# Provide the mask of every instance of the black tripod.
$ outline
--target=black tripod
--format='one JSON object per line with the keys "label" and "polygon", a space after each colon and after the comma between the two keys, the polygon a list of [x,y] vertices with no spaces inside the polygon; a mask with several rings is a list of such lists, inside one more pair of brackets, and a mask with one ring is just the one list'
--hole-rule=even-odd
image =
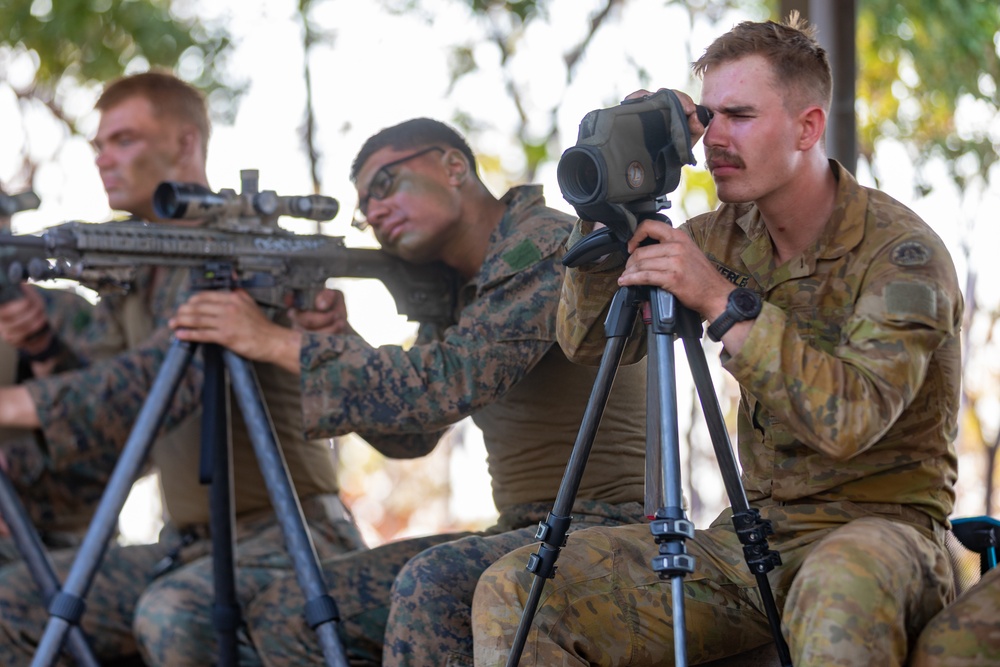
{"label": "black tripod", "polygon": [[[22,558],[43,599],[47,603],[59,592],[59,583],[52,561],[15,488],[6,473],[0,471],[0,511],[16,547]],[[67,648],[80,667],[99,667],[99,663],[94,656],[83,632],[78,626],[70,629]]]}
{"label": "black tripod", "polygon": [[[766,574],[780,563],[780,554],[769,549],[766,536],[772,533],[770,523],[748,504],[701,344],[702,327],[699,315],[682,306],[668,291],[650,287],[621,287],[614,296],[605,324],[606,346],[598,372],[552,511],[540,525],[535,538],[541,540],[537,553],[530,555],[527,569],[535,575],[506,666],[517,667],[546,579],[554,577],[556,559],[566,540],[572,507],[626,344],[640,308],[648,336],[647,415],[647,487],[661,494],[650,528],[660,551],[651,564],[660,577],[671,579],[675,666],[687,667],[683,577],[694,570],[694,558],[687,553],[684,540],[694,538],[694,525],[686,518],[682,505],[674,347],[675,336],[683,339],[691,371],[733,512],[733,521],[751,572],[755,575],[782,666],[791,667],[790,653],[780,630],[780,618]],[[591,235],[568,252],[562,263],[571,267],[603,255],[619,246],[610,229],[606,228]]]}
{"label": "black tripod", "polygon": [[[238,664],[236,632],[241,620],[235,593],[233,516],[231,486],[227,374],[246,424],[269,495],[285,537],[286,548],[293,562],[298,582],[307,601],[304,609],[307,622],[316,630],[327,666],[346,667],[348,663],[336,630],[339,615],[335,601],[328,594],[312,539],[306,528],[304,518],[253,369],[247,360],[216,345],[203,345],[205,380],[203,388],[202,453],[202,477],[211,460],[211,524],[215,601],[212,618],[219,645],[219,666]],[[174,339],[121,454],[61,591],[53,596],[48,610],[50,617],[31,665],[37,667],[52,665],[56,660],[68,631],[79,622],[85,607],[84,599],[104,555],[133,482],[137,478],[180,381],[193,356],[197,345]]]}

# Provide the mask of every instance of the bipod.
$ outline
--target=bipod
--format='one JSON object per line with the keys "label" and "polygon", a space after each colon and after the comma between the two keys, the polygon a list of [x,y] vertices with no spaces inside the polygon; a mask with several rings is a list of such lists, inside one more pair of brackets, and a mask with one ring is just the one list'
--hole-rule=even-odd
{"label": "bipod", "polygon": [[[614,296],[604,325],[607,342],[589,402],[552,511],[540,525],[536,538],[542,540],[537,553],[530,556],[527,569],[535,575],[506,666],[517,667],[546,578],[554,577],[559,550],[564,546],[571,518],[570,513],[597,430],[637,312],[641,311],[647,334],[647,421],[647,515],[655,507],[649,529],[660,549],[651,566],[662,578],[671,580],[675,667],[687,667],[683,577],[695,570],[694,558],[686,552],[685,540],[694,538],[694,525],[686,517],[682,504],[674,343],[676,337],[683,339],[692,375],[733,512],[733,521],[748,566],[756,579],[782,666],[791,667],[790,653],[780,629],[780,618],[766,574],[781,563],[779,553],[770,549],[766,538],[773,530],[747,500],[700,339],[703,332],[700,315],[679,304],[673,294],[656,287],[621,287]],[[586,237],[568,252],[562,263],[571,267],[599,258],[621,246],[610,229],[605,228]]]}
{"label": "bipod", "polygon": [[[336,603],[328,594],[312,539],[306,528],[305,521],[251,363],[231,351],[206,344],[202,438],[202,467],[205,474],[206,450],[212,451],[211,527],[213,534],[213,571],[217,588],[212,620],[219,638],[220,665],[237,665],[235,633],[240,621],[235,595],[229,450],[226,372],[244,420],[301,589],[307,602],[304,609],[307,622],[316,630],[327,666],[347,667],[347,659],[337,633],[338,612]],[[173,339],[107,485],[61,591],[56,594],[49,605],[49,619],[31,665],[41,667],[55,664],[69,628],[78,625],[85,608],[84,600],[109,543],[132,484],[139,475],[181,379],[198,345]]]}

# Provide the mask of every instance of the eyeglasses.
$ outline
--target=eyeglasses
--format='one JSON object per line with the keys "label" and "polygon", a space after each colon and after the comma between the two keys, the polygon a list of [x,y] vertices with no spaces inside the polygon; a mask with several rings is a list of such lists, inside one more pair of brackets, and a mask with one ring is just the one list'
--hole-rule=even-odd
{"label": "eyeglasses", "polygon": [[389,169],[433,151],[446,152],[443,148],[436,146],[431,146],[409,155],[383,165],[374,175],[369,184],[367,194],[359,199],[356,213],[351,225],[362,231],[368,227],[367,214],[368,206],[370,199],[382,200],[390,195],[394,187],[397,173],[391,173]]}

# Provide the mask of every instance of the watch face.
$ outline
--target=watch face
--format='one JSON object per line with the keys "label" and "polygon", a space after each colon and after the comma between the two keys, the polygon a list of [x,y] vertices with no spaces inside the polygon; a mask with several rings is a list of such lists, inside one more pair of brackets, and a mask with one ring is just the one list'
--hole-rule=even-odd
{"label": "watch face", "polygon": [[732,295],[732,303],[735,309],[743,316],[747,318],[756,317],[760,309],[760,299],[755,293],[748,289],[738,289],[733,291]]}

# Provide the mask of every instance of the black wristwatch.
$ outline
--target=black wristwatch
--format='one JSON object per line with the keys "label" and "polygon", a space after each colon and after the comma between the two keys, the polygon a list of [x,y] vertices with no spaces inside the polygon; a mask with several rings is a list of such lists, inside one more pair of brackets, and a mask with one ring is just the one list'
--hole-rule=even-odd
{"label": "black wristwatch", "polygon": [[722,337],[735,323],[752,319],[758,316],[762,307],[762,302],[760,296],[752,290],[744,287],[738,287],[729,294],[725,311],[709,325],[707,332],[710,339],[716,342],[720,341]]}

